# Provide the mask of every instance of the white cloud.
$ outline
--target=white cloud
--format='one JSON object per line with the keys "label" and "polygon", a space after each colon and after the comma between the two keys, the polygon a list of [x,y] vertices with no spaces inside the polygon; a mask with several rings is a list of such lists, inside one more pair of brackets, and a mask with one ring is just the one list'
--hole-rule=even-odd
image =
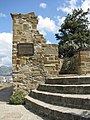
{"label": "white cloud", "polygon": [[51,42],[49,40],[45,43],[47,44],[51,44]]}
{"label": "white cloud", "polygon": [[[90,23],[90,16],[90,15],[88,15],[88,19]],[[90,29],[90,24],[89,24],[88,28]]]}
{"label": "white cloud", "polygon": [[6,15],[2,13],[0,13],[0,17],[6,17]]}
{"label": "white cloud", "polygon": [[[57,7],[57,11],[62,11],[67,13],[71,13],[73,9],[78,8],[77,3],[78,0],[70,0],[66,1],[66,5],[64,2],[63,6],[59,5],[61,6]],[[67,4],[68,4],[68,5],[67,6]]]}
{"label": "white cloud", "polygon": [[[71,13],[73,9],[81,8],[85,11],[87,11],[88,8],[90,8],[90,0],[81,0],[81,6],[78,6],[77,4],[78,0],[67,0],[61,7],[61,5],[57,7],[57,11],[62,11],[67,13]],[[67,3],[68,3],[68,4],[67,5]]]}
{"label": "white cloud", "polygon": [[88,8],[90,8],[90,0],[84,0],[82,3],[81,8],[85,11],[87,11]]}
{"label": "white cloud", "polygon": [[3,57],[1,60],[1,66],[5,65],[6,66],[11,66],[12,57],[11,59],[7,56],[8,57]]}
{"label": "white cloud", "polygon": [[49,18],[48,17],[44,18],[42,16],[38,16],[38,21],[39,19],[38,26],[39,27],[37,27],[41,34],[42,33],[44,35],[48,34],[46,33],[48,32],[55,33],[58,29],[58,27],[56,25],[54,20],[52,20]]}
{"label": "white cloud", "polygon": [[76,6],[76,4],[78,0],[70,0],[69,2],[71,6]]}
{"label": "white cloud", "polygon": [[46,6],[46,3],[40,3],[40,7],[42,8],[46,8],[47,4]]}
{"label": "white cloud", "polygon": [[[90,10],[90,0],[86,0],[82,1],[82,3],[81,8],[85,11],[87,11],[88,7]],[[90,14],[88,15],[87,16],[90,23]],[[90,30],[90,25],[88,26],[89,28]]]}
{"label": "white cloud", "polygon": [[[78,0],[67,0],[61,7],[61,5],[57,7],[57,11],[62,11],[68,14],[68,13],[72,13],[73,8],[74,9],[81,8],[85,11],[87,11],[88,8],[90,8],[90,0],[81,0],[81,6],[78,6],[77,4]],[[60,24],[61,22],[61,25],[64,19],[64,17],[57,16],[57,19],[59,23],[57,24]],[[90,21],[90,15],[87,16],[89,21]],[[89,27],[90,29],[90,24]],[[60,21],[60,19],[61,19],[61,20]]]}
{"label": "white cloud", "polygon": [[55,18],[57,22],[59,27],[62,23],[63,23],[66,17],[57,16],[56,18],[55,16]]}
{"label": "white cloud", "polygon": [[4,33],[0,33],[0,63],[1,61],[0,66],[3,65],[11,65],[12,63],[12,33],[8,33],[2,32]]}

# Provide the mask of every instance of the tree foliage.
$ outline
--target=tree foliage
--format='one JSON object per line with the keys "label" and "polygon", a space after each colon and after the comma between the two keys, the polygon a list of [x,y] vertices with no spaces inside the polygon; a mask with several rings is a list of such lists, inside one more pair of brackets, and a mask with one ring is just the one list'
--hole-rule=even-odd
{"label": "tree foliage", "polygon": [[67,18],[65,19],[63,24],[61,26],[61,28],[60,28],[58,33],[56,34],[55,35],[57,40],[59,40],[59,56],[62,57],[60,56],[66,57],[70,57],[74,55],[76,51],[77,52],[79,50],[88,48],[90,45],[90,28],[89,30],[88,26],[90,23],[89,23],[87,15],[88,15],[90,11],[89,9],[85,12],[81,9],[74,9],[72,13],[73,14],[69,14],[65,17]]}

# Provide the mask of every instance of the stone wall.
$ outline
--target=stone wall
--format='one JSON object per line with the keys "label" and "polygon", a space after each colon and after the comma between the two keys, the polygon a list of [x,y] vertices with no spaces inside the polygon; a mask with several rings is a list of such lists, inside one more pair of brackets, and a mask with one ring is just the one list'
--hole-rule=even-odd
{"label": "stone wall", "polygon": [[80,63],[79,64],[79,74],[83,75],[90,74],[90,50],[82,50],[84,51],[80,51],[79,54]]}
{"label": "stone wall", "polygon": [[79,74],[79,67],[80,63],[79,54],[78,53],[76,54],[72,57],[68,58],[64,58],[62,61],[62,66],[60,72],[60,74]]}
{"label": "stone wall", "polygon": [[61,63],[60,65],[60,59],[58,57],[58,45],[54,44],[46,44],[44,48],[43,55],[44,53],[44,64],[46,71],[47,69],[48,75],[49,76],[58,76],[60,69],[61,65],[60,67]]}
{"label": "stone wall", "polygon": [[62,61],[62,66],[60,72],[60,74],[70,74],[85,75],[89,75],[90,73],[90,50],[83,50],[78,52],[72,57],[68,58],[64,58]]}
{"label": "stone wall", "polygon": [[[54,75],[58,76],[57,75],[59,74],[60,62],[58,56],[58,46],[56,45],[47,45],[45,40],[42,34],[41,35],[37,29],[37,26],[38,22],[37,18],[33,12],[32,13],[26,14],[11,14],[13,21],[13,42],[12,57],[13,75],[13,79],[16,84],[20,87],[24,86],[23,87],[23,89],[33,89],[37,87],[39,83],[44,82],[46,77]],[[20,46],[20,44],[33,44],[34,50],[34,54],[30,55],[22,55],[22,49],[19,50],[18,46]],[[27,50],[23,52],[29,53],[28,49],[24,48]],[[21,51],[21,56],[19,52],[20,51]]]}

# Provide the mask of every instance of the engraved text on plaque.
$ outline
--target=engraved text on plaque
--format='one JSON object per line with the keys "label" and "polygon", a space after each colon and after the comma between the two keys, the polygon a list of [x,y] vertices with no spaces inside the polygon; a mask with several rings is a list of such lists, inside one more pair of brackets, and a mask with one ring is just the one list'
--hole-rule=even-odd
{"label": "engraved text on plaque", "polygon": [[17,51],[18,49],[17,55],[20,56],[30,56],[34,55],[34,47],[33,43],[21,43],[17,45]]}

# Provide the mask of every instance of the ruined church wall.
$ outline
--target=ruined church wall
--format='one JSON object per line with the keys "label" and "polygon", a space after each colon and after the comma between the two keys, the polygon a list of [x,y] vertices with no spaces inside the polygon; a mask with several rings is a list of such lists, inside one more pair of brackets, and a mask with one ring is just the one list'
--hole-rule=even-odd
{"label": "ruined church wall", "polygon": [[59,57],[58,56],[58,45],[56,44],[46,44],[46,45],[43,52],[44,56],[44,64],[46,71],[47,69],[48,75],[49,76],[58,76],[59,74],[60,69],[61,65],[60,61],[61,63],[61,61]]}
{"label": "ruined church wall", "polygon": [[[55,69],[59,69],[59,64],[60,66],[59,59],[56,57],[58,56],[58,52],[57,50],[55,54],[54,51],[55,49],[56,51],[56,46],[50,44],[48,48],[52,50],[52,51],[47,58],[47,53],[46,55],[45,51],[48,51],[46,41],[43,36],[42,33],[41,35],[37,29],[37,26],[38,22],[37,18],[34,13],[30,13],[28,14],[11,14],[13,21],[13,40],[12,59],[12,63],[13,71],[12,69],[13,75],[13,79],[14,83],[15,83],[20,87],[27,90],[36,88],[37,87],[39,83],[43,83],[45,81],[46,77],[54,75],[58,75],[58,72],[55,73],[53,72],[57,70]],[[35,53],[31,52],[33,54],[31,55],[24,55],[23,52],[29,54],[30,52],[28,47],[25,47],[29,44],[32,44],[34,52]],[[48,58],[50,63],[50,64],[48,63],[49,66],[45,65],[47,64],[45,60]],[[55,66],[53,70],[52,69],[51,66],[53,62],[54,67]],[[51,56],[53,56],[54,60],[53,61]],[[23,44],[23,47],[21,47],[19,46]],[[50,71],[52,70],[52,72]],[[57,47],[58,49],[58,46]],[[26,48],[23,48],[24,47]],[[32,52],[32,49],[31,50]]]}
{"label": "ruined church wall", "polygon": [[[22,84],[25,89],[29,88],[31,89],[35,88],[38,82],[44,81],[44,70],[43,66],[42,51],[42,44],[46,43],[45,42],[45,39],[43,37],[37,30],[37,22],[38,24],[37,18],[34,13],[29,13],[31,14],[12,14],[13,24],[13,46],[12,55],[13,71],[13,78],[14,82],[18,82],[18,86],[22,86]],[[34,48],[34,54],[30,56],[20,55],[18,55],[18,45],[23,44],[21,43],[26,44],[32,43]],[[26,50],[24,51],[28,51],[27,48],[25,48]]]}

